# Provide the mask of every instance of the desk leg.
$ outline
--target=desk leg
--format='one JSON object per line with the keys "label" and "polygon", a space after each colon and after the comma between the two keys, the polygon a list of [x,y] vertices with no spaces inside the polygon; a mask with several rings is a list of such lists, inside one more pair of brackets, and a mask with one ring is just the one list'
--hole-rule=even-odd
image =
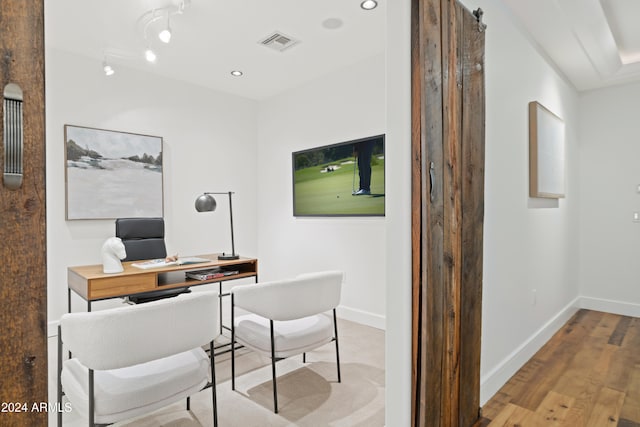
{"label": "desk leg", "polygon": [[223,328],[223,316],[222,312],[223,308],[222,295],[222,282],[218,282],[219,286],[219,332],[222,336]]}
{"label": "desk leg", "polygon": [[87,303],[87,311],[90,312],[91,312],[91,300],[88,300]]}
{"label": "desk leg", "polygon": [[68,288],[68,313],[71,313],[71,290],[72,289]]}

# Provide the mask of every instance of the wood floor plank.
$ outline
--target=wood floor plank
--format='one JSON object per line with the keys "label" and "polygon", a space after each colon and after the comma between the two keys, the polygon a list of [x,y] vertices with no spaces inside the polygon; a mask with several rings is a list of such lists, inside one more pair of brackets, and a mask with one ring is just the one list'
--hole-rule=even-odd
{"label": "wood floor plank", "polygon": [[483,417],[481,417],[474,425],[473,427],[488,427],[491,421],[490,419]]}
{"label": "wood floor plank", "polygon": [[640,424],[640,363],[635,365],[629,372],[630,379],[628,387],[626,389],[626,394],[620,416],[624,419]]}
{"label": "wood floor plank", "polygon": [[632,349],[625,347],[620,347],[619,350],[612,355],[608,369],[606,374],[606,378],[604,384],[607,387],[622,391],[628,390],[632,377],[630,374],[633,366],[640,363],[640,345],[638,348]]}
{"label": "wood floor plank", "polygon": [[541,371],[537,381],[527,385],[528,391],[519,396],[515,396],[512,400],[513,403],[529,409],[535,410],[549,391],[553,390],[559,393],[576,399],[576,406],[583,408],[582,412],[585,416],[585,410],[593,402],[601,384],[591,382],[592,368],[597,362],[604,347],[603,339],[586,335],[579,344],[560,347],[556,358],[551,360],[545,370]]}
{"label": "wood floor plank", "polygon": [[571,420],[577,425],[582,420],[581,413],[575,410],[574,405],[575,399],[552,391],[550,391],[535,412],[542,416],[545,420],[548,426],[565,426],[567,421]]}
{"label": "wood floor plank", "polygon": [[591,333],[590,335],[594,337],[600,337],[609,339],[613,333],[619,321],[621,316],[609,313],[603,313],[601,320]]}
{"label": "wood floor plank", "polygon": [[511,416],[517,408],[517,406],[510,403],[504,407],[500,413],[495,416],[489,425],[489,427],[496,427],[505,426]]}
{"label": "wood floor plank", "polygon": [[621,346],[623,340],[628,330],[631,323],[632,318],[627,316],[622,316],[612,334],[609,339],[608,344],[614,345]]}
{"label": "wood floor plank", "polygon": [[592,375],[593,380],[604,385],[608,374],[612,366],[612,360],[616,358],[621,351],[619,346],[609,344],[605,344],[596,362],[592,368]]}
{"label": "wood floor plank", "polygon": [[563,395],[554,391],[550,391],[535,412],[544,417],[545,421],[547,421],[549,426],[562,426],[564,422],[569,416],[572,410],[575,399],[571,397]]}
{"label": "wood floor plank", "polygon": [[564,328],[564,333],[563,342],[570,342],[574,343],[579,341],[585,336],[590,334],[601,321],[605,313],[596,311],[581,309],[567,323]]}
{"label": "wood floor plank", "polygon": [[640,427],[640,423],[638,423],[628,420],[624,419],[620,419],[618,423],[617,427]]}
{"label": "wood floor plank", "polygon": [[605,337],[601,336],[599,337],[587,336],[579,348],[574,348],[576,354],[571,364],[558,380],[553,390],[561,394],[569,396],[575,399],[573,407],[579,412],[584,420],[588,420],[595,407],[596,400],[603,386],[604,380],[604,375],[594,370],[602,358],[607,358],[607,354],[603,353],[605,349]]}
{"label": "wood floor plank", "polygon": [[625,394],[619,391],[604,387],[603,387],[597,397],[594,408],[588,421],[585,427],[593,427],[616,426],[618,425],[621,409],[623,405]]}
{"label": "wood floor plank", "polygon": [[546,427],[553,424],[548,424],[541,415],[527,409],[509,403],[502,412],[490,423],[488,427]]}
{"label": "wood floor plank", "polygon": [[482,408],[482,416],[491,420],[495,418],[504,408],[511,400],[511,396],[506,392],[501,390],[496,393],[489,402],[486,403]]}

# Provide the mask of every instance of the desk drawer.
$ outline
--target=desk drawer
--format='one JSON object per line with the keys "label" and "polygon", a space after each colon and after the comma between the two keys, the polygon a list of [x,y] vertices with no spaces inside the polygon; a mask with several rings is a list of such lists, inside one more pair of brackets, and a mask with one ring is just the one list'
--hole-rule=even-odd
{"label": "desk drawer", "polygon": [[89,299],[91,300],[128,295],[141,292],[156,290],[156,276],[153,272],[147,274],[139,274],[128,276],[117,276],[104,278],[94,279],[89,282]]}

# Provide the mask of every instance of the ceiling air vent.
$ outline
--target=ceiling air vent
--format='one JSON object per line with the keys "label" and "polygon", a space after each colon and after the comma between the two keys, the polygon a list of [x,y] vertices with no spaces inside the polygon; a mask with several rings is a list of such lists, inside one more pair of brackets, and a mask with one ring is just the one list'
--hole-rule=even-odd
{"label": "ceiling air vent", "polygon": [[298,43],[299,41],[291,37],[280,32],[275,32],[258,42],[263,45],[274,50],[281,52]]}

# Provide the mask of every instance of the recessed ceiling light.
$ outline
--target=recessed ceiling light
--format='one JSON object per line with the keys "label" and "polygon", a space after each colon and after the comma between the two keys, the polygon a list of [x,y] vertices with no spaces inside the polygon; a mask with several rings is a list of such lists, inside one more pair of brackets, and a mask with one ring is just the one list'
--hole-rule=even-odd
{"label": "recessed ceiling light", "polygon": [[328,18],[322,22],[322,26],[327,29],[336,29],[340,28],[343,24],[342,20],[338,18]]}
{"label": "recessed ceiling light", "polygon": [[234,70],[229,73],[233,76],[238,77],[243,75],[243,72],[238,70]]}
{"label": "recessed ceiling light", "polygon": [[366,0],[361,3],[361,8],[365,10],[370,10],[375,9],[378,5],[377,1],[375,0]]}

